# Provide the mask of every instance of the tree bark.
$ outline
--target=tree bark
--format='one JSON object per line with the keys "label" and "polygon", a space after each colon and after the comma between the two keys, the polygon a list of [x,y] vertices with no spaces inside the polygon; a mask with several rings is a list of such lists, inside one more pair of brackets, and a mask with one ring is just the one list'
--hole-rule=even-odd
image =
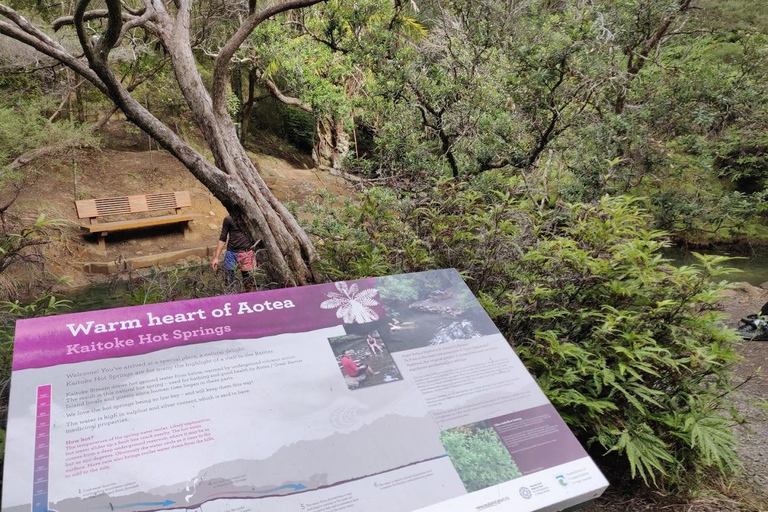
{"label": "tree bark", "polygon": [[312,157],[316,166],[321,167],[328,167],[336,171],[342,170],[344,160],[348,154],[350,149],[350,140],[349,136],[346,132],[343,121],[329,116],[319,116],[316,120],[316,138],[313,145]]}
{"label": "tree bark", "polygon": [[296,107],[309,113],[315,114],[315,137],[313,141],[312,157],[313,161],[318,168],[325,167],[338,171],[342,170],[343,162],[350,150],[350,138],[345,129],[344,120],[332,115],[317,115],[311,105],[305,103],[297,98],[286,96],[277,86],[274,82],[262,75],[262,80],[266,88],[272,96],[284,104]]}
{"label": "tree bark", "polygon": [[[161,30],[161,40],[170,58],[181,91],[213,155],[215,168],[202,158],[184,159],[190,147],[181,141],[172,141],[165,137],[154,137],[172,153],[179,142],[185,146],[177,156],[198,179],[203,182],[234,218],[250,233],[254,240],[262,240],[267,254],[267,261],[264,267],[271,279],[282,285],[302,285],[322,280],[311,268],[318,258],[313,245],[296,220],[271,192],[261,176],[256,164],[250,160],[237,135],[234,125],[226,112],[214,111],[213,102],[200,76],[188,38],[188,32],[177,22],[171,31]],[[135,110],[121,106],[131,120],[143,128],[144,119],[137,118]]]}
{"label": "tree bark", "polygon": [[248,94],[242,109],[241,134],[241,141],[245,144],[250,124],[250,120],[255,101],[255,88],[256,78],[254,69],[253,68],[249,71],[248,78]]}

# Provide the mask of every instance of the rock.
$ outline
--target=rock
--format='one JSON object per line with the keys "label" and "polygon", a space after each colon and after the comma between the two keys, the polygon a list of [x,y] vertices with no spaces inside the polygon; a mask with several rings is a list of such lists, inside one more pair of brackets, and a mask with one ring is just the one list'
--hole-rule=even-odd
{"label": "rock", "polygon": [[764,295],[764,290],[749,283],[745,282],[738,282],[733,284],[729,287],[733,290],[740,291],[745,293],[751,297],[755,298]]}
{"label": "rock", "polygon": [[215,216],[215,212],[211,210],[210,212],[209,210],[209,215],[211,216]]}
{"label": "rock", "polygon": [[759,287],[764,290],[768,290],[768,281],[762,283]]}
{"label": "rock", "polygon": [[456,317],[460,316],[464,311],[457,297],[452,294],[448,293],[440,297],[432,297],[410,304],[408,308],[420,311]]}
{"label": "rock", "polygon": [[208,226],[210,230],[217,230],[219,226],[213,223],[209,223]]}
{"label": "rock", "polygon": [[738,296],[739,294],[736,290],[728,289],[724,289],[719,292],[718,295],[719,296],[723,298],[734,298]]}
{"label": "rock", "polygon": [[462,320],[453,322],[447,326],[440,329],[436,334],[429,342],[430,345],[435,345],[450,342],[455,340],[459,340],[475,338],[481,336],[480,333],[469,320]]}

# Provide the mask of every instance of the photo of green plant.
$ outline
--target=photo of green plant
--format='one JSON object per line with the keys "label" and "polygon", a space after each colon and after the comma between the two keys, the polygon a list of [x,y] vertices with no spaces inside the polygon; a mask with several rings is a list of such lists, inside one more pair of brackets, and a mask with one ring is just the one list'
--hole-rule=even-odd
{"label": "photo of green plant", "polygon": [[523,476],[499,437],[493,429],[484,422],[476,423],[442,431],[440,437],[442,443],[467,492],[472,492],[505,482]]}

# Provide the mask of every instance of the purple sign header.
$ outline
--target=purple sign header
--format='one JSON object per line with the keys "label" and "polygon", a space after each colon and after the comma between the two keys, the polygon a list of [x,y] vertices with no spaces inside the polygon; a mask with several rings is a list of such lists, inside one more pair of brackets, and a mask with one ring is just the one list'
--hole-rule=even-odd
{"label": "purple sign header", "polygon": [[304,332],[349,323],[365,323],[385,317],[385,312],[372,278],[356,281],[342,282],[209,298],[30,319],[17,321],[13,365],[13,371],[109,358],[143,354],[165,348],[224,339],[255,338],[291,332]]}

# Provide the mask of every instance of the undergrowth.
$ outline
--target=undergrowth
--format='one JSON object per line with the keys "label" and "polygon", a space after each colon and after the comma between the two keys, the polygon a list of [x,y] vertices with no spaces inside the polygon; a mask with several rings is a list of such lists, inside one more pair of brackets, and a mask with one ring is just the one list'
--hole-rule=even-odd
{"label": "undergrowth", "polygon": [[613,478],[634,477],[648,485],[672,489],[689,483],[712,469],[727,475],[739,467],[730,426],[738,419],[729,408],[730,368],[736,359],[733,333],[724,327],[717,309],[717,292],[723,286],[714,282],[727,258],[698,256],[698,264],[676,268],[659,253],[667,244],[664,233],[650,229],[650,217],[629,197],[605,197],[596,203],[554,204],[533,200],[517,180],[490,176],[472,185],[443,179],[417,194],[399,194],[389,189],[369,188],[358,201],[318,203],[306,209],[314,220],[306,227],[316,237],[323,272],[337,280],[450,267],[457,268],[570,427]]}

